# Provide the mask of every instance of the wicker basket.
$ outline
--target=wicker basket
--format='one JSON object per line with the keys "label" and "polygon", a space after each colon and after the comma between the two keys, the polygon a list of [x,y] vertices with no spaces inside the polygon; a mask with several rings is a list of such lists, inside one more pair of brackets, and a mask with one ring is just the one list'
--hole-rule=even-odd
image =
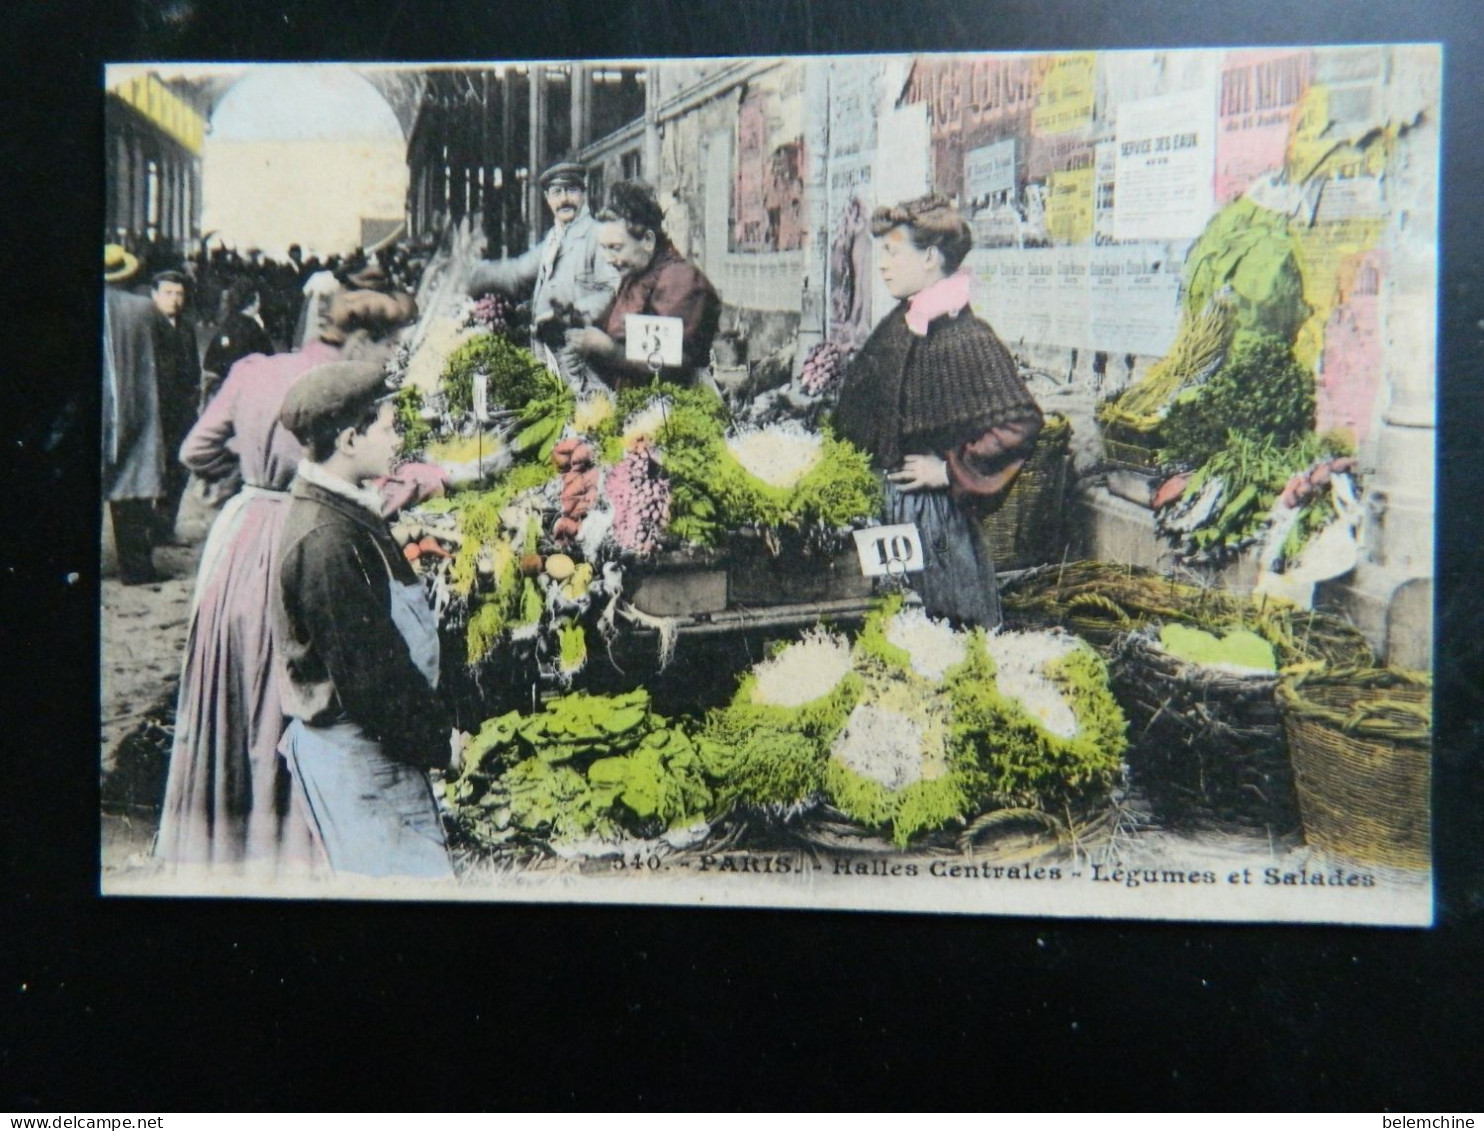
{"label": "wicker basket", "polygon": [[1106,654],[1120,644],[1125,634],[1152,625],[1176,621],[1204,628],[1250,627],[1274,645],[1281,666],[1306,665],[1348,669],[1372,667],[1376,662],[1368,641],[1352,626],[1326,613],[1301,610],[1248,595],[1197,586],[1143,568],[1096,561],[1081,561],[1037,569],[1006,582],[1002,595],[1007,621],[1036,625],[1061,625],[1078,633]]}
{"label": "wicker basket", "polygon": [[1017,569],[1059,560],[1064,555],[1063,521],[1071,427],[1065,416],[1054,414],[1048,417],[1031,455],[996,508],[983,519],[982,530],[997,569]]}
{"label": "wicker basket", "polygon": [[1388,669],[1367,669],[1304,675],[1281,683],[1276,696],[1282,706],[1306,840],[1325,851],[1358,862],[1423,870],[1430,866],[1431,683],[1428,675]]}
{"label": "wicker basket", "polygon": [[1300,823],[1280,711],[1274,697],[1277,673],[1236,673],[1184,661],[1161,648],[1154,628],[1124,636],[1111,665],[1111,686],[1130,720],[1131,745],[1127,757],[1132,781],[1149,798],[1156,819],[1167,826],[1265,829],[1274,835],[1294,830]]}

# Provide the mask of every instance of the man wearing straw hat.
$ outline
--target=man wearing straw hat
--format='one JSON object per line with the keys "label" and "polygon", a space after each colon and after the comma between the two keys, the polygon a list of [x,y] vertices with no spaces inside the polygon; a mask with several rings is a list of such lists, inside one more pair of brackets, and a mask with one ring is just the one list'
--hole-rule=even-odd
{"label": "man wearing straw hat", "polygon": [[121,581],[128,586],[159,580],[152,561],[151,531],[156,500],[165,494],[165,458],[160,417],[154,339],[155,306],[150,298],[129,293],[124,287],[139,273],[140,261],[119,245],[110,244],[104,248],[104,278],[105,284],[103,362],[103,443],[102,492],[110,510]]}
{"label": "man wearing straw hat", "polygon": [[532,350],[552,369],[580,390],[589,376],[585,362],[566,346],[566,330],[593,325],[608,305],[618,285],[618,275],[599,252],[597,224],[587,206],[586,169],[580,164],[564,160],[545,170],[538,179],[555,223],[542,242],[521,256],[499,261],[483,261],[474,267],[468,290],[474,298],[493,292],[514,296],[531,293]]}

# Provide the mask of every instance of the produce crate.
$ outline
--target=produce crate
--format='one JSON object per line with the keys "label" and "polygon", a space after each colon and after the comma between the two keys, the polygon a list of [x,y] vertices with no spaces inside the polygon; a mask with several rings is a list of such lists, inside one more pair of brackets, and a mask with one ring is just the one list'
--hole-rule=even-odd
{"label": "produce crate", "polygon": [[1132,782],[1144,792],[1158,821],[1170,827],[1251,828],[1281,834],[1298,828],[1299,814],[1280,710],[1275,699],[1277,673],[1241,674],[1185,661],[1164,651],[1153,628],[1125,635],[1110,666],[1113,691],[1129,717],[1131,745],[1127,757]]}
{"label": "produce crate", "polygon": [[710,551],[676,551],[657,554],[653,559],[626,572],[625,595],[628,601],[641,612],[654,616],[673,617],[721,611],[726,608],[728,595],[728,571],[720,554]]}
{"label": "produce crate", "polygon": [[1071,425],[1063,415],[1050,415],[1031,455],[1010,487],[993,511],[984,516],[982,529],[996,568],[1001,570],[1020,569],[1060,560],[1064,550],[1064,507]]}
{"label": "produce crate", "polygon": [[1430,865],[1431,680],[1427,675],[1388,668],[1307,674],[1281,683],[1277,693],[1284,715],[1306,842],[1352,861],[1422,870]]}
{"label": "produce crate", "polygon": [[728,603],[734,607],[759,607],[869,597],[873,590],[873,580],[862,575],[853,541],[847,540],[840,549],[827,551],[805,546],[799,536],[785,533],[774,553],[761,536],[750,532],[740,532],[729,538],[729,559],[727,573]]}
{"label": "produce crate", "polygon": [[1152,473],[1157,472],[1160,466],[1157,457],[1157,450],[1164,444],[1157,431],[1142,431],[1121,423],[1110,421],[1103,424],[1103,443],[1106,462],[1133,470]]}

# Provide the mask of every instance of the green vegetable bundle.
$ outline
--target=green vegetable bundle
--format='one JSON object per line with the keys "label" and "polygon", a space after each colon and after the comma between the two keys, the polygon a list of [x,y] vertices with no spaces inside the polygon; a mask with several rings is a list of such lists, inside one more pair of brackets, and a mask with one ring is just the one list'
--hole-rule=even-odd
{"label": "green vegetable bundle", "polygon": [[544,462],[575,411],[575,397],[564,381],[545,367],[529,350],[511,343],[501,334],[482,334],[461,345],[449,358],[439,383],[450,417],[463,418],[474,411],[474,380],[481,373],[487,377],[490,408],[515,412],[510,447],[517,460],[533,458]]}
{"label": "green vegetable bundle", "polygon": [[1005,695],[999,687],[996,664],[985,647],[971,649],[970,659],[948,680],[947,693],[954,707],[948,747],[955,758],[979,767],[985,800],[995,806],[1027,807],[1058,813],[1106,794],[1118,779],[1127,742],[1127,720],[1109,688],[1107,666],[1091,647],[1079,641],[1068,653],[1046,664],[1042,673],[1060,691],[1076,722],[1076,731],[1069,736],[1052,731],[1017,699]]}
{"label": "green vegetable bundle", "polygon": [[1234,629],[1220,637],[1212,633],[1176,622],[1162,626],[1159,632],[1159,643],[1171,657],[1202,666],[1225,666],[1276,674],[1277,662],[1273,646],[1253,630],[1242,628]]}
{"label": "green vegetable bundle", "polygon": [[492,405],[510,409],[521,409],[534,399],[542,397],[549,388],[551,375],[544,365],[527,349],[514,345],[501,336],[492,333],[475,336],[453,352],[446,363],[440,384],[449,412],[455,416],[467,415],[474,410],[473,388],[475,375],[483,372],[489,380],[489,398]]}
{"label": "green vegetable bundle", "polygon": [[1251,437],[1268,437],[1276,447],[1285,447],[1313,429],[1315,409],[1315,382],[1312,373],[1298,362],[1287,342],[1274,337],[1254,336],[1237,343],[1222,366],[1209,380],[1182,393],[1171,406],[1160,431],[1166,445],[1159,454],[1162,462],[1199,466],[1229,447],[1229,433],[1235,431]]}
{"label": "green vegetable bundle", "polygon": [[1234,304],[1226,293],[1218,293],[1196,314],[1187,313],[1183,318],[1174,342],[1166,355],[1152,365],[1140,380],[1115,397],[1099,405],[1097,413],[1100,422],[1144,434],[1152,433],[1159,427],[1170,404],[1180,391],[1209,374],[1224,358],[1234,331]]}
{"label": "green vegetable bundle", "polygon": [[404,458],[415,458],[422,453],[433,436],[433,427],[422,415],[424,401],[421,391],[413,385],[405,385],[398,389],[394,401],[397,430],[400,438],[399,455]]}
{"label": "green vegetable bundle", "polygon": [[738,802],[756,806],[789,808],[805,803],[822,789],[824,764],[829,743],[835,738],[862,692],[861,675],[848,670],[828,692],[795,707],[766,702],[758,693],[758,671],[745,674],[730,705],[708,714],[704,729],[703,766],[715,785],[718,801],[727,804]]}
{"label": "green vegetable bundle", "polygon": [[713,800],[702,774],[699,745],[681,728],[651,712],[646,690],[611,696],[574,693],[552,700],[542,712],[525,717],[514,711],[486,722],[467,748],[462,774],[445,785],[459,826],[474,842],[493,847],[518,838],[559,842],[593,835],[610,840],[627,832],[645,835],[702,821]]}
{"label": "green vegetable bundle", "polygon": [[1229,289],[1235,303],[1235,325],[1239,338],[1251,334],[1292,342],[1310,311],[1305,300],[1296,244],[1288,230],[1288,217],[1242,197],[1221,209],[1209,222],[1187,256],[1184,277],[1184,308],[1188,317],[1202,310],[1217,292]]}
{"label": "green vegetable bundle", "polygon": [[1166,435],[1162,420],[1180,392],[1207,379],[1228,352],[1252,338],[1266,338],[1289,346],[1310,312],[1305,300],[1297,246],[1289,232],[1287,217],[1243,198],[1228,205],[1213,217],[1189,252],[1184,268],[1182,321],[1169,352],[1122,395],[1099,406],[1099,421],[1138,433]]}
{"label": "green vegetable bundle", "polygon": [[[1247,545],[1258,537],[1287,481],[1323,455],[1334,454],[1330,442],[1310,432],[1285,445],[1273,437],[1232,430],[1227,433],[1226,446],[1211,456],[1190,478],[1177,504],[1159,513],[1155,522],[1159,531],[1176,542],[1187,556],[1206,555],[1224,556]],[[1311,514],[1295,527],[1295,545],[1286,549],[1295,554],[1312,531],[1322,528],[1335,513],[1326,494],[1307,504]]]}
{"label": "green vegetable bundle", "polygon": [[728,530],[750,525],[773,529],[814,527],[834,531],[879,512],[883,490],[866,454],[847,441],[825,431],[819,460],[792,486],[783,487],[770,484],[747,471],[723,443],[712,454],[714,465],[706,482],[722,527]]}

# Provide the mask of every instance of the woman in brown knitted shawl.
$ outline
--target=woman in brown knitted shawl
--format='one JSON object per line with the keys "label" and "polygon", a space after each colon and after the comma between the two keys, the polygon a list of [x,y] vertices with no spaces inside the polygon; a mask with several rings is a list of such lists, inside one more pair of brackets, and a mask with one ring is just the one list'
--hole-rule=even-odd
{"label": "woman in brown knitted shawl", "polygon": [[980,507],[1007,489],[1032,447],[1044,420],[1008,352],[991,327],[969,308],[969,279],[959,268],[973,242],[969,226],[944,198],[935,194],[876,211],[871,224],[881,276],[898,305],[880,322],[852,362],[842,386],[835,422],[841,434],[871,454],[873,464],[885,477],[884,523],[916,523],[924,547],[925,569],[907,575],[929,614],[993,628],[1001,620],[992,560],[980,532]]}

